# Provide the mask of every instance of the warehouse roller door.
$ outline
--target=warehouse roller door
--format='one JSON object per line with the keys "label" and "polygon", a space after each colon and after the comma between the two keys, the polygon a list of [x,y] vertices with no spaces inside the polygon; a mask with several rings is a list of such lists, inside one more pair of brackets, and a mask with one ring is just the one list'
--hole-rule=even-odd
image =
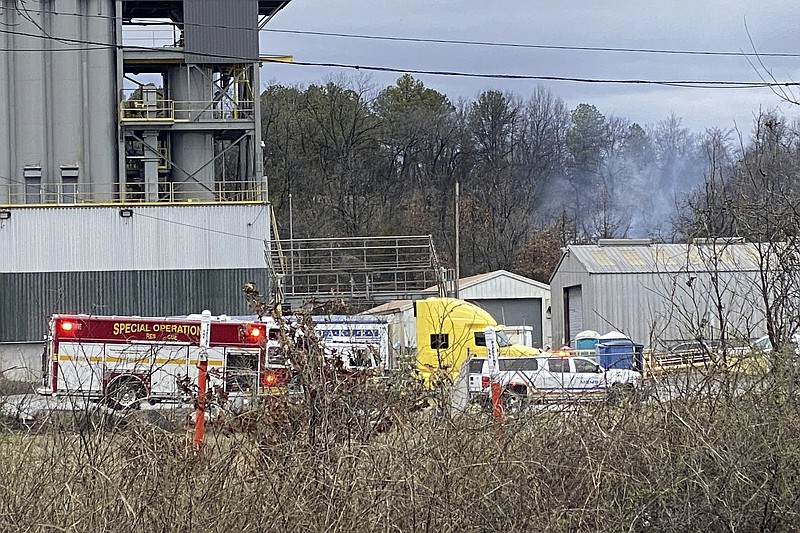
{"label": "warehouse roller door", "polygon": [[582,294],[581,286],[573,286],[564,289],[565,311],[565,318],[564,323],[566,327],[565,336],[570,346],[574,346],[575,337],[579,332],[583,331]]}

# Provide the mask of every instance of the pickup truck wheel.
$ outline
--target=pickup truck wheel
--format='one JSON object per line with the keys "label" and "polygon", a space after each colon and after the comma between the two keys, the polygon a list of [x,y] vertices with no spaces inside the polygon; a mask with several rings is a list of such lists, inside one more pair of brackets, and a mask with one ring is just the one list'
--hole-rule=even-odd
{"label": "pickup truck wheel", "polygon": [[130,378],[128,379],[121,379],[115,382],[110,385],[107,397],[108,403],[115,409],[121,410],[128,409],[137,409],[141,400],[147,396],[147,391],[142,382],[137,379]]}
{"label": "pickup truck wheel", "polygon": [[509,389],[504,392],[502,397],[504,410],[505,411],[510,414],[518,413],[522,411],[526,402],[527,396],[527,391],[523,392],[515,389]]}
{"label": "pickup truck wheel", "polygon": [[635,389],[633,385],[629,383],[615,383],[610,387],[607,398],[610,403],[617,404],[633,400],[635,396]]}

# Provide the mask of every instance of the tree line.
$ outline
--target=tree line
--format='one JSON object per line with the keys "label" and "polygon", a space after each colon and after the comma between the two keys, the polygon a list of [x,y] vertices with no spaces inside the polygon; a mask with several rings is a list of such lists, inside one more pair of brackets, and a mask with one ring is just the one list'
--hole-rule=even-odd
{"label": "tree line", "polygon": [[[648,237],[667,242],[740,230],[745,221],[733,222],[715,183],[733,179],[738,185],[723,188],[735,200],[757,196],[762,188],[753,179],[789,181],[796,173],[797,132],[771,113],[757,118],[753,138],[712,128],[700,134],[689,131],[674,114],[653,125],[641,125],[619,116],[605,116],[593,105],[581,104],[570,111],[563,100],[546,88],[536,87],[528,98],[488,89],[474,100],[454,102],[407,74],[379,91],[358,79],[343,79],[306,87],[268,86],[261,96],[265,170],[282,237],[288,236],[290,195],[294,237],[329,237],[404,234],[432,234],[445,261],[452,265],[455,232],[454,213],[456,183],[459,187],[461,262],[463,276],[503,268],[546,282],[566,243],[589,243],[601,238]],[[745,224],[767,223],[757,208]]]}

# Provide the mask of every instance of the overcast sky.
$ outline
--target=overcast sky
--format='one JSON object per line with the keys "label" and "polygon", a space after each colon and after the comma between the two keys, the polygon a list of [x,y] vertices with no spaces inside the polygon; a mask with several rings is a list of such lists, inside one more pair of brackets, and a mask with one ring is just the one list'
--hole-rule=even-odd
{"label": "overcast sky", "polygon": [[[796,0],[679,0],[670,2],[641,0],[598,2],[567,0],[559,2],[535,2],[531,0],[459,1],[429,0],[293,0],[267,25],[267,30],[295,30],[434,39],[468,40],[543,45],[739,52],[752,52],[747,29],[759,53],[795,53],[799,58],[761,58],[777,81],[800,81],[800,10]],[[402,69],[536,75],[604,79],[759,81],[759,73],[742,57],[550,50],[368,40],[325,36],[301,35],[264,31],[261,35],[261,53],[294,55],[295,61],[393,67]],[[570,110],[580,103],[594,104],[605,116],[622,116],[642,124],[654,124],[674,113],[682,119],[684,125],[698,132],[708,127],[751,129],[754,115],[760,110],[779,110],[792,118],[800,116],[800,108],[784,103],[768,89],[693,89],[638,85],[598,84],[467,78],[418,74],[414,76],[453,99],[475,99],[484,89],[500,89],[527,98],[538,83],[546,86],[566,101]],[[269,64],[261,69],[262,85],[272,82],[288,85],[321,83],[336,75],[359,76],[357,71],[306,66]],[[374,72],[368,76],[378,88],[393,84],[400,74]]]}

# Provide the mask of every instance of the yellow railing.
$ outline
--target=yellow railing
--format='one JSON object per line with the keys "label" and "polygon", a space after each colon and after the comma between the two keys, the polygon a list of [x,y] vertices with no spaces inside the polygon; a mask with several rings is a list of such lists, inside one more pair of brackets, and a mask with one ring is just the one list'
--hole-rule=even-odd
{"label": "yellow railing", "polygon": [[159,99],[155,100],[131,99],[120,102],[120,120],[125,121],[174,121],[174,102],[170,100]]}
{"label": "yellow railing", "polygon": [[127,99],[120,103],[120,121],[143,122],[206,121],[225,121],[252,120],[254,116],[253,101],[240,101],[235,103],[224,101],[197,101],[158,99],[154,100],[136,99]]}
{"label": "yellow railing", "polygon": [[0,186],[0,206],[103,204],[134,203],[184,203],[207,202],[263,202],[263,183],[259,181],[229,181],[206,184],[191,181],[182,183],[178,182],[160,182],[153,198],[148,198],[144,182],[128,182],[125,192],[120,192],[118,185],[102,185],[82,183],[76,184],[57,184],[43,185],[5,184]]}

